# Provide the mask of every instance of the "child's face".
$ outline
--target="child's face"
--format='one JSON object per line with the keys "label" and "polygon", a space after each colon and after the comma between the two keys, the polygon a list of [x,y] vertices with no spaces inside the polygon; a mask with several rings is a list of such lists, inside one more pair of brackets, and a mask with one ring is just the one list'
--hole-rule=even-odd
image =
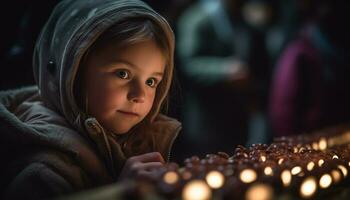
{"label": "child's face", "polygon": [[157,86],[162,79],[166,63],[165,57],[154,41],[147,41],[122,48],[116,48],[117,45],[112,42],[92,52],[87,59],[86,66],[85,83],[87,91],[88,101],[88,113],[97,119],[104,128],[117,134],[122,134],[127,132],[135,125],[144,119],[151,109],[155,98]]}

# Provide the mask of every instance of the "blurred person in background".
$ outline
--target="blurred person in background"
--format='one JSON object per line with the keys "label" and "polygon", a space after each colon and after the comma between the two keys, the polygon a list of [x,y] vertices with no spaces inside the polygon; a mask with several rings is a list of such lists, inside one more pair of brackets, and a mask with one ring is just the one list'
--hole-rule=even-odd
{"label": "blurred person in background", "polygon": [[299,33],[298,37],[288,45],[278,62],[274,76],[270,99],[270,118],[273,131],[276,136],[298,134],[327,126],[331,126],[350,121],[350,94],[347,89],[350,84],[349,73],[350,75],[349,58],[350,32],[345,28],[346,20],[349,19],[349,2],[340,0],[309,0],[307,1],[297,1],[299,7],[299,11],[305,18],[305,22]]}
{"label": "blurred person in background", "polygon": [[[219,1],[207,0],[197,2],[187,9],[179,19],[177,28],[178,44],[177,48],[180,60],[179,68],[184,77],[184,103],[183,112],[184,134],[192,153],[198,153],[222,151],[231,152],[237,144],[245,144],[248,140],[250,128],[261,132],[258,136],[261,143],[266,139],[264,135],[265,124],[264,114],[259,115],[264,106],[262,102],[268,87],[267,78],[269,62],[264,45],[261,39],[244,18],[242,11],[247,1],[237,0],[225,0]],[[262,21],[269,20],[267,15]],[[263,9],[263,15],[267,14]]]}

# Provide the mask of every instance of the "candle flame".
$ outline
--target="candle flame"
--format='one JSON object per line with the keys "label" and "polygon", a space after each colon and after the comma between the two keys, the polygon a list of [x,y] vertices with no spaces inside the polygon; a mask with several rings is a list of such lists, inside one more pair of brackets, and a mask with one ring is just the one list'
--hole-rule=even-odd
{"label": "candle flame", "polygon": [[311,163],[310,161],[307,165],[307,170],[309,171],[313,170],[313,169],[315,165],[315,163],[311,161]]}
{"label": "candle flame", "polygon": [[344,177],[346,177],[348,172],[346,168],[342,165],[338,165],[338,167],[342,172]]}
{"label": "candle flame", "polygon": [[211,199],[211,191],[209,187],[204,181],[200,180],[195,180],[188,182],[184,187],[182,197],[185,200],[207,200]]}
{"label": "candle flame", "polygon": [[284,159],[282,158],[281,157],[278,161],[278,164],[281,165],[283,163]]}
{"label": "candle flame", "polygon": [[289,170],[285,170],[281,173],[281,177],[283,185],[286,187],[290,185],[292,177],[290,172]]}
{"label": "candle flame", "polygon": [[307,198],[311,197],[316,191],[317,187],[316,181],[314,177],[309,177],[305,179],[302,183],[300,187],[300,193],[302,197]]}
{"label": "candle flame", "polygon": [[321,158],[318,162],[318,166],[320,167],[324,164],[324,160],[322,159]]}
{"label": "candle flame", "polygon": [[224,178],[223,174],[218,171],[212,171],[207,174],[206,179],[207,182],[210,187],[216,189],[222,187],[224,183]]}
{"label": "candle flame", "polygon": [[256,172],[252,169],[243,169],[245,170],[241,171],[240,176],[241,181],[245,183],[250,183],[256,180],[257,176]]}
{"label": "candle flame", "polygon": [[337,183],[340,181],[341,177],[341,175],[339,171],[337,170],[332,170],[331,173],[332,177],[334,182]]}
{"label": "candle flame", "polygon": [[321,138],[318,145],[320,150],[324,150],[327,149],[327,140],[325,138]]}
{"label": "candle flame", "polygon": [[296,166],[292,168],[291,173],[292,175],[296,175],[302,171],[302,168],[300,166]]}
{"label": "candle flame", "polygon": [[269,176],[273,176],[273,171],[271,167],[268,166],[264,168],[264,174]]}
{"label": "candle flame", "polygon": [[322,176],[319,181],[319,184],[321,188],[327,188],[331,185],[332,181],[332,179],[330,175],[329,174],[326,174],[322,175]]}
{"label": "candle flame", "polygon": [[266,161],[266,156],[262,155],[260,158],[261,161],[264,162]]}

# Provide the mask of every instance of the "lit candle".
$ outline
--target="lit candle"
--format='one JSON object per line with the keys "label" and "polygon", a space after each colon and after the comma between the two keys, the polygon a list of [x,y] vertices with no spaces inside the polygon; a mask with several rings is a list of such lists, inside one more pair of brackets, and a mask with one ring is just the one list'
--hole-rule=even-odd
{"label": "lit candle", "polygon": [[268,176],[273,176],[273,171],[271,167],[268,166],[264,168],[264,174]]}
{"label": "lit candle", "polygon": [[342,172],[344,177],[346,177],[348,172],[346,168],[342,165],[338,165],[338,167]]}
{"label": "lit candle", "polygon": [[165,173],[163,179],[165,183],[170,184],[175,184],[179,179],[178,174],[176,172],[172,171],[169,172],[166,173],[166,175]]}
{"label": "lit candle", "polygon": [[317,187],[316,181],[314,177],[309,177],[305,179],[302,183],[300,187],[300,193],[302,197],[307,198],[311,197],[316,191]]}
{"label": "lit candle", "polygon": [[329,174],[326,174],[322,175],[322,176],[319,181],[319,184],[321,188],[327,188],[331,185],[332,181],[332,179],[330,175]]}
{"label": "lit candle", "polygon": [[318,166],[320,167],[324,164],[324,160],[322,159],[321,158],[318,162]]}
{"label": "lit candle", "polygon": [[284,159],[282,158],[281,157],[278,161],[278,164],[281,165],[283,163]]}
{"label": "lit candle", "polygon": [[262,155],[260,158],[261,161],[264,162],[266,161],[266,156]]}
{"label": "lit candle", "polygon": [[324,150],[327,149],[327,140],[325,138],[321,138],[318,145],[320,150]]}
{"label": "lit candle", "polygon": [[211,195],[211,190],[207,184],[204,181],[200,180],[195,180],[188,182],[184,187],[182,197],[185,200],[207,200],[211,199],[212,193]]}
{"label": "lit candle", "polygon": [[337,170],[332,170],[331,173],[332,177],[334,182],[337,183],[341,180],[341,175],[339,171]]}
{"label": "lit candle", "polygon": [[255,184],[249,188],[246,193],[246,200],[268,200],[272,199],[273,195],[273,190],[269,185],[263,184]]}
{"label": "lit candle", "polygon": [[207,174],[206,179],[207,182],[210,187],[216,189],[222,187],[224,183],[224,178],[223,174],[218,171],[212,171]]}
{"label": "lit candle", "polygon": [[309,171],[313,170],[313,169],[315,165],[316,164],[312,161],[310,161],[307,165],[307,170]]}
{"label": "lit candle", "polygon": [[302,168],[300,166],[296,166],[291,169],[291,173],[292,175],[296,175],[302,171]]}
{"label": "lit candle", "polygon": [[281,174],[281,178],[282,182],[285,187],[289,186],[291,182],[292,176],[289,170],[284,170]]}
{"label": "lit candle", "polygon": [[256,172],[252,169],[243,169],[245,170],[241,171],[240,176],[240,180],[245,183],[250,183],[256,180],[257,176]]}

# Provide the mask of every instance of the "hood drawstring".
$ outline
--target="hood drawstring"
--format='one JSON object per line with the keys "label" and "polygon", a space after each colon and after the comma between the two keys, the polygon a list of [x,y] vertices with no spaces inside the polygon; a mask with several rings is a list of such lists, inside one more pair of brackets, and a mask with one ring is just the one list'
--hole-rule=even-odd
{"label": "hood drawstring", "polygon": [[86,119],[84,124],[86,129],[88,132],[90,137],[95,141],[97,145],[99,150],[100,150],[102,155],[106,161],[106,163],[112,175],[117,180],[117,176],[115,171],[112,153],[111,147],[106,134],[104,130],[95,118],[91,118]]}

